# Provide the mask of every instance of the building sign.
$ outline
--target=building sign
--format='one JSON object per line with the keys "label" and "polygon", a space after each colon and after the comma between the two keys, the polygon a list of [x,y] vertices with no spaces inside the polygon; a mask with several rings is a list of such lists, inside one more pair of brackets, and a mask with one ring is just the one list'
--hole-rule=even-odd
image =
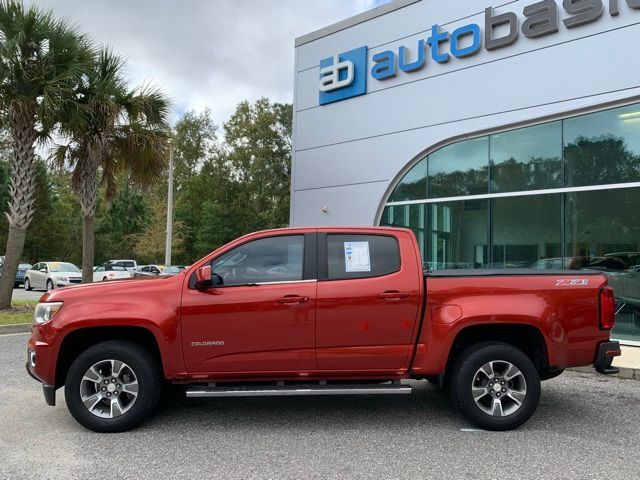
{"label": "building sign", "polygon": [[364,94],[366,93],[367,67],[367,46],[358,48],[320,61],[320,105],[325,104]]}
{"label": "building sign", "polygon": [[[477,24],[469,24],[450,32],[442,28],[437,24],[432,26],[430,37],[418,40],[415,57],[411,56],[406,46],[400,46],[397,50],[387,50],[373,55],[371,68],[368,67],[368,47],[364,46],[320,61],[319,104],[323,105],[361,95],[367,93],[367,80],[368,76],[377,81],[383,81],[396,76],[400,73],[411,73],[426,68],[429,56],[433,62],[443,64],[450,62],[452,58],[462,59],[476,55],[483,47],[489,51],[500,49],[514,44],[521,34],[530,39],[541,37],[558,32],[561,24],[570,29],[597,21],[604,14],[605,4],[602,0],[562,0],[562,7],[569,16],[560,22],[557,3],[553,0],[544,0],[524,7],[522,21],[513,11],[495,15],[491,6],[485,9],[484,28]],[[608,0],[608,13],[612,16],[620,15],[619,3],[625,2],[632,9],[640,9],[640,0]]]}

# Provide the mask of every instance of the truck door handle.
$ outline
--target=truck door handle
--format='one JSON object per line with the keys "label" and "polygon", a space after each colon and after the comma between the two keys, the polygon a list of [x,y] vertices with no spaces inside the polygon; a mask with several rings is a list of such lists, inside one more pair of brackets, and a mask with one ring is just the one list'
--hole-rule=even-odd
{"label": "truck door handle", "polygon": [[287,305],[304,303],[309,301],[309,296],[287,295],[283,297],[278,299],[278,303]]}
{"label": "truck door handle", "polygon": [[397,300],[408,297],[409,293],[405,292],[393,291],[389,290],[382,293],[378,294],[379,297],[385,300]]}

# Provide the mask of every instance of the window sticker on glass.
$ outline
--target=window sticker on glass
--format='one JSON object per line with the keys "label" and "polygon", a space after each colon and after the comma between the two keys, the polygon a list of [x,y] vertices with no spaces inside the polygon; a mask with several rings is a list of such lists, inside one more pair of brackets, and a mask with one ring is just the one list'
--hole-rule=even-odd
{"label": "window sticker on glass", "polygon": [[369,242],[344,242],[345,264],[345,268],[346,272],[371,272],[371,266],[369,248]]}

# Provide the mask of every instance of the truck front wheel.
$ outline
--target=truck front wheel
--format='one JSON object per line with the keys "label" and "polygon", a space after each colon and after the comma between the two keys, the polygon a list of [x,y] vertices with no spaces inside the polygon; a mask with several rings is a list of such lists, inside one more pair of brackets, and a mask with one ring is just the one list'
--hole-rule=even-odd
{"label": "truck front wheel", "polygon": [[128,430],[138,425],[154,411],[160,398],[162,390],[161,377],[153,356],[145,349],[136,343],[125,341],[107,341],[91,347],[78,356],[69,369],[65,385],[65,397],[70,413],[83,426],[96,432],[119,432]]}
{"label": "truck front wheel", "polygon": [[509,430],[519,427],[531,417],[538,405],[541,391],[539,375],[532,361],[521,351],[509,345],[503,344],[488,344],[484,343],[468,349],[459,355],[453,366],[450,388],[453,401],[466,417],[482,428],[490,430]]}

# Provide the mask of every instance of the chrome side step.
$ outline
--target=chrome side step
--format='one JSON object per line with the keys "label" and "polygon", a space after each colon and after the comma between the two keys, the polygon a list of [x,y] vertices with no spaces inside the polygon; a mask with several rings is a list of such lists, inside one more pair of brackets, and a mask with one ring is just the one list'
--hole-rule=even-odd
{"label": "chrome side step", "polygon": [[402,385],[398,383],[391,384],[359,385],[316,385],[282,386],[272,386],[262,387],[242,386],[224,387],[220,386],[208,387],[195,387],[189,388],[186,392],[187,398],[232,397],[271,396],[305,396],[328,395],[377,395],[400,394],[411,394],[413,388],[408,385]]}

